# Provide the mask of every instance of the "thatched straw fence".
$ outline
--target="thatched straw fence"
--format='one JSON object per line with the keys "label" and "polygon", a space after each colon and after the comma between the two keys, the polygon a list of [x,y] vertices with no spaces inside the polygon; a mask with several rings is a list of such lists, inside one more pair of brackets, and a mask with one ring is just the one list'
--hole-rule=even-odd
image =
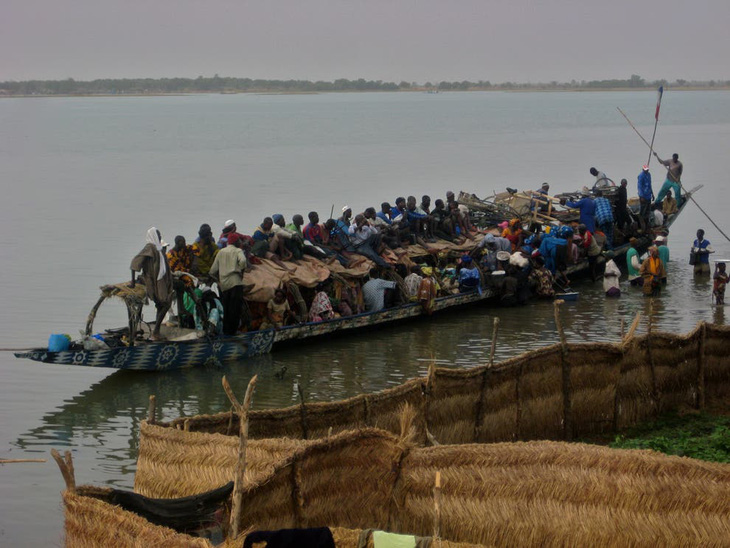
{"label": "thatched straw fence", "polygon": [[[243,531],[330,526],[337,528],[338,546],[355,546],[360,530],[373,528],[427,537],[437,532],[440,538],[451,542],[501,546],[630,545],[656,546],[726,545],[730,536],[730,465],[704,462],[645,451],[615,450],[597,446],[546,441],[540,442],[454,445],[423,448],[414,443],[415,430],[408,421],[415,411],[407,409],[402,413],[404,436],[369,428],[350,432],[302,445],[287,458],[273,466],[271,472],[243,487],[240,523]],[[211,546],[207,543],[152,524],[104,501],[104,489],[71,486],[65,493],[67,544],[77,546]],[[435,489],[437,471],[442,481]]]}
{"label": "thatched straw fence", "polygon": [[[633,330],[621,343],[559,343],[529,352],[495,365],[469,369],[431,368],[426,378],[413,379],[395,388],[334,402],[307,403],[282,409],[258,410],[249,412],[249,437],[253,439],[278,438],[311,440],[354,429],[372,427],[399,433],[399,412],[406,403],[418,411],[414,423],[417,444],[460,444],[543,439],[566,440],[617,431],[678,407],[704,408],[706,403],[730,401],[730,327],[702,323],[685,335],[655,333],[633,336]],[[163,467],[178,459],[197,473],[205,474],[205,463],[215,459],[218,450],[210,445],[229,447],[225,437],[237,436],[239,426],[236,414],[230,412],[142,424],[136,489],[140,492],[160,493],[156,488],[148,489],[147,480],[158,475],[154,467]],[[287,441],[258,448],[278,454],[294,447]],[[212,445],[209,434],[219,434]],[[201,452],[201,458],[192,454],[197,447]],[[230,448],[235,448],[235,437],[230,440]],[[236,460],[233,451],[227,458]],[[191,433],[181,437],[181,430]],[[200,439],[194,433],[205,434]]]}

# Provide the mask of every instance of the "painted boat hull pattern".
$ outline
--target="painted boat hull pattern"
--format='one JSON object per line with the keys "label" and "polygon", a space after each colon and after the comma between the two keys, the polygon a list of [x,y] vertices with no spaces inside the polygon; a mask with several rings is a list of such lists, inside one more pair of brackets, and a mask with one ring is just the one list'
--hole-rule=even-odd
{"label": "painted boat hull pattern", "polygon": [[22,353],[15,353],[16,357],[54,364],[110,368],[145,371],[166,371],[204,365],[210,358],[222,362],[234,361],[265,354],[271,351],[274,338],[274,330],[266,330],[243,334],[239,336],[214,340],[184,341],[175,342],[171,341],[143,344],[131,347],[120,347],[101,350],[50,352],[43,349],[37,349]]}

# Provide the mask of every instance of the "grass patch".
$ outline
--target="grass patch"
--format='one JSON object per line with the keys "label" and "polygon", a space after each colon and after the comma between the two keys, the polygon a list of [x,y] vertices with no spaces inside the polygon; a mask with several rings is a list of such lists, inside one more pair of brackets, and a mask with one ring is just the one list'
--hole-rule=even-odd
{"label": "grass patch", "polygon": [[609,446],[613,448],[632,449],[649,449],[664,453],[715,462],[730,463],[730,417],[704,414],[684,414],[671,413],[662,416],[655,420],[629,429],[616,436]]}

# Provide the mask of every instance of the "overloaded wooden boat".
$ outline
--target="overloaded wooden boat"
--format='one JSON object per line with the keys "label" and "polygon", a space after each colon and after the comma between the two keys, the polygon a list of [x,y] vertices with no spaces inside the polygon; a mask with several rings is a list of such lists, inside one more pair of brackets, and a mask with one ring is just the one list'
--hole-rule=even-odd
{"label": "overloaded wooden boat", "polygon": [[[210,362],[232,362],[270,352],[277,345],[360,330],[429,316],[464,306],[489,302],[497,296],[488,277],[483,277],[481,291],[451,294],[437,298],[429,311],[419,303],[408,303],[385,310],[335,318],[319,322],[306,322],[306,313],[300,312],[300,323],[276,329],[263,329],[242,333],[233,337],[213,337],[206,335],[207,331],[164,327],[165,342],[149,340],[150,328],[142,319],[142,308],[145,301],[144,288],[140,283],[132,290],[125,283],[101,287],[101,296],[89,315],[84,340],[73,343],[66,349],[37,348],[14,354],[18,357],[47,363],[148,371],[162,371],[197,366]],[[332,275],[354,279],[365,276],[373,264],[361,257],[356,265],[345,269],[337,263],[326,266],[312,258],[305,257],[301,270],[290,276],[280,273],[259,292],[267,300],[278,283],[286,283],[299,295],[298,287],[313,287]],[[122,299],[127,306],[129,323],[127,327],[105,331],[102,335],[103,342],[93,340],[93,325],[97,310],[104,300],[114,297]],[[505,216],[521,215],[525,222],[541,220],[531,211],[524,212],[524,204],[516,208],[499,201],[489,202],[464,193],[459,197],[473,208],[476,222],[489,222]],[[477,246],[478,240],[470,244],[455,245],[443,241],[425,249],[418,245],[410,246],[405,260],[433,257],[434,253],[454,259]],[[639,235],[637,249],[642,252],[653,242],[653,233],[644,228]],[[568,266],[567,274],[573,278],[589,271],[588,260]],[[689,192],[678,212],[660,229],[667,230],[689,202],[689,198],[699,187]],[[615,258],[621,259],[629,249],[629,242],[616,245],[613,251]],[[263,260],[262,272],[277,272],[274,264]],[[569,215],[562,220],[567,222],[574,219]],[[515,199],[511,192],[506,200]],[[520,199],[530,202],[526,195]]]}
{"label": "overloaded wooden boat", "polygon": [[723,545],[730,536],[730,465],[663,455],[649,451],[615,450],[597,446],[551,442],[483,444],[420,448],[412,440],[407,409],[403,416],[400,436],[374,429],[345,432],[304,445],[279,461],[271,463],[268,471],[241,483],[239,498],[227,483],[208,493],[197,492],[198,484],[179,482],[178,489],[187,498],[160,500],[107,488],[76,486],[69,460],[58,459],[68,486],[63,495],[66,512],[66,545],[91,547],[156,545],[175,546],[239,546],[257,531],[278,531],[329,528],[336,546],[372,545],[371,529],[438,539],[448,546],[480,545],[503,546],[628,545]]}

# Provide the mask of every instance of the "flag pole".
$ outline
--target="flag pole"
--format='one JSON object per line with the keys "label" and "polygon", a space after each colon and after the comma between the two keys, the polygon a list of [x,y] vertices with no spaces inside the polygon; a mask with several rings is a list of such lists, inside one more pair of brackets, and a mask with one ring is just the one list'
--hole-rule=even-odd
{"label": "flag pole", "polygon": [[656,109],[655,114],[655,124],[651,142],[650,146],[649,157],[647,162],[647,166],[649,166],[653,152],[653,145],[657,129],[660,108],[663,92],[663,86],[658,87],[658,97]]}

